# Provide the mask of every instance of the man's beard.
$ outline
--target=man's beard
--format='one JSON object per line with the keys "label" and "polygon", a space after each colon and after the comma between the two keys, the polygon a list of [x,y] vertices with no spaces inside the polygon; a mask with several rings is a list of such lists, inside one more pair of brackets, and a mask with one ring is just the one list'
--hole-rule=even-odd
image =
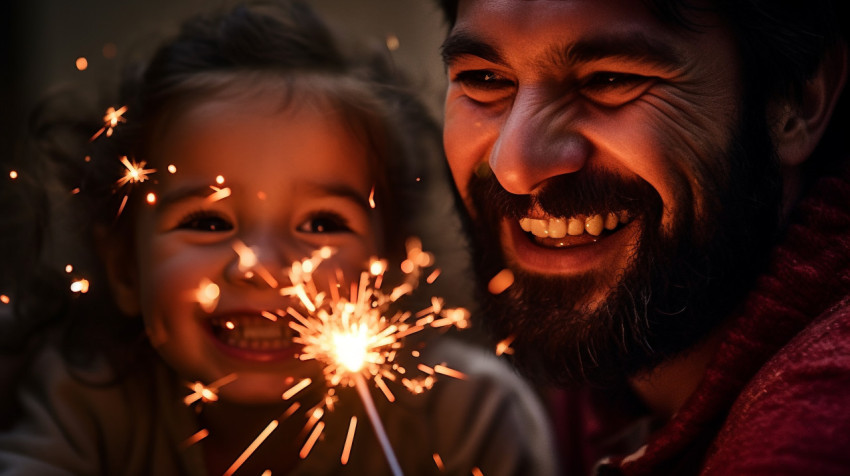
{"label": "man's beard", "polygon": [[[746,116],[725,151],[719,151],[714,164],[729,164],[727,169],[697,175],[703,194],[700,215],[696,216],[694,200],[689,191],[680,193],[672,226],[662,227],[662,201],[656,190],[639,178],[625,178],[613,172],[589,167],[575,173],[552,178],[539,193],[529,196],[511,195],[500,186],[493,175],[471,178],[468,188],[476,218],[471,222],[475,236],[475,261],[479,279],[482,316],[498,338],[512,336],[516,362],[530,376],[564,386],[588,382],[599,385],[614,385],[695,345],[722,321],[741,300],[761,267],[778,226],[781,198],[778,164],[762,115],[759,121]],[[518,220],[536,206],[553,217],[627,210],[642,228],[630,262],[603,301],[579,307],[577,303],[590,301],[590,293],[608,285],[592,273],[575,277],[544,276],[513,269],[515,282],[500,295],[487,294],[486,283],[506,265],[499,241],[501,220]]]}

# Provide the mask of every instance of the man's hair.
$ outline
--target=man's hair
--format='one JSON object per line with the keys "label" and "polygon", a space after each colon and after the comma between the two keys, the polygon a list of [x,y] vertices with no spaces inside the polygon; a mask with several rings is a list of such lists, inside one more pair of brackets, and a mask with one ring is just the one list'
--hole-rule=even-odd
{"label": "man's hair", "polygon": [[[779,98],[798,99],[804,83],[812,77],[827,52],[841,42],[847,43],[850,36],[850,2],[838,0],[713,0],[708,8],[724,19],[732,30],[742,58],[745,93],[760,96],[752,99],[757,103],[767,104],[770,99]],[[850,141],[846,132],[850,121],[850,99],[845,88],[836,107],[829,127],[813,159],[805,163],[814,172],[837,165],[835,161],[844,161],[850,151]],[[659,19],[675,27],[697,30],[701,27],[690,21],[688,15],[690,9],[704,11],[704,7],[694,5],[688,0],[643,0]],[[449,25],[453,27],[457,19],[459,0],[437,0]]]}

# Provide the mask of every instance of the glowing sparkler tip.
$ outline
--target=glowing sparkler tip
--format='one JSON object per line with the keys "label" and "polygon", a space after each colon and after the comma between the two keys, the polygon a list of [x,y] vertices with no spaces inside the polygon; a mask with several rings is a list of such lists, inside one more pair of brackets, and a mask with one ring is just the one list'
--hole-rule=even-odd
{"label": "glowing sparkler tip", "polygon": [[81,278],[76,280],[71,283],[70,288],[72,292],[83,294],[87,293],[89,289],[89,281]]}
{"label": "glowing sparkler tip", "polygon": [[503,292],[513,284],[514,280],[514,276],[511,270],[507,269],[503,269],[492,278],[488,284],[488,291],[492,294],[496,295]]}

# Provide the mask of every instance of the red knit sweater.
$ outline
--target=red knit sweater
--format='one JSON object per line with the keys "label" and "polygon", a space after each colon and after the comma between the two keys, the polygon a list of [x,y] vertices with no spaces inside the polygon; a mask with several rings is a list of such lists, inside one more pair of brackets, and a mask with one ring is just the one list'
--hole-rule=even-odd
{"label": "red knit sweater", "polygon": [[[820,180],[794,212],[783,242],[773,250],[768,270],[759,279],[736,315],[731,316],[720,348],[698,388],[672,420],[649,435],[639,457],[623,461],[623,454],[615,455],[597,468],[597,474],[650,475],[850,475],[850,172],[841,178],[831,177]],[[566,474],[586,474],[588,462],[615,448],[600,438],[626,429],[623,418],[614,417],[599,408],[599,402],[580,394],[568,394],[553,410],[564,450]]]}

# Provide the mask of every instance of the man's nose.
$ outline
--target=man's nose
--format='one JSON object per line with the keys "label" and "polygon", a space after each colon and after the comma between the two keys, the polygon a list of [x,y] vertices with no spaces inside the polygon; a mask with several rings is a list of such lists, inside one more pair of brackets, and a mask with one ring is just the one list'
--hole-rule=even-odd
{"label": "man's nose", "polygon": [[513,194],[529,194],[548,179],[563,174],[576,172],[584,166],[590,153],[591,146],[587,139],[578,133],[574,127],[573,106],[566,100],[548,101],[533,93],[520,91],[517,96],[490,154],[489,164],[496,177],[504,189]]}

